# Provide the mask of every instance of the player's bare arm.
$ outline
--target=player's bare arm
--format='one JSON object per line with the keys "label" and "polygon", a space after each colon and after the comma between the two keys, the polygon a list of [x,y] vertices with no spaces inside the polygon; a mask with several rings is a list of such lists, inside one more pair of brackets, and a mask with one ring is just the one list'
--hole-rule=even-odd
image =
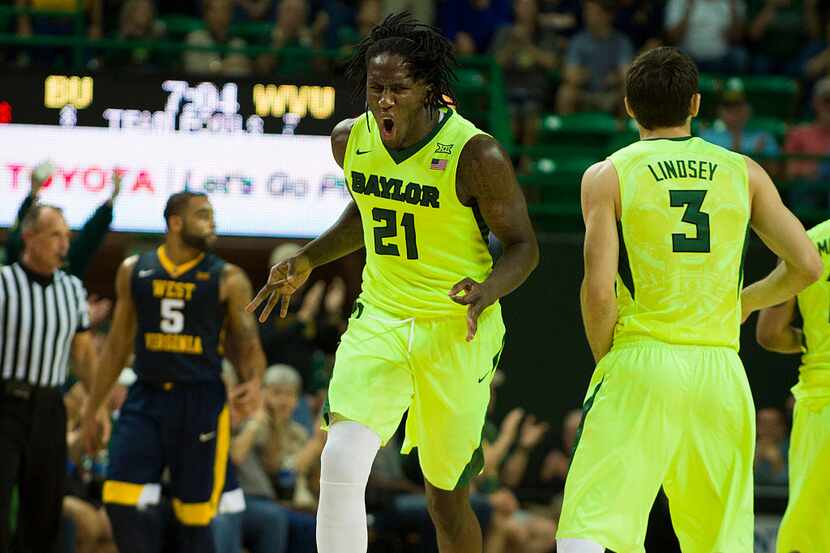
{"label": "player's bare arm", "polygon": [[[272,267],[267,281],[247,307],[248,312],[253,312],[267,299],[266,305],[259,317],[259,322],[265,322],[281,297],[280,317],[286,317],[291,296],[307,279],[313,269],[345,256],[363,247],[363,230],[359,211],[354,201],[350,201],[337,221],[317,238],[306,245],[294,256]],[[348,138],[355,119],[346,119],[337,124],[331,134],[332,153],[339,166],[343,168]]]}
{"label": "player's bare arm", "polygon": [[266,359],[261,344],[255,318],[245,308],[252,298],[252,288],[249,278],[238,266],[227,263],[224,267],[221,281],[220,298],[226,306],[227,332],[226,344],[228,345],[226,355],[234,366],[240,378],[241,382],[231,390],[230,397],[243,416],[249,415],[258,406],[262,376],[266,365]]}
{"label": "player's bare arm", "polygon": [[539,255],[538,244],[527,210],[525,198],[518,185],[509,156],[491,136],[478,135],[467,142],[460,156],[456,181],[459,200],[465,205],[477,204],[485,221],[495,236],[502,242],[504,250],[487,279],[480,283],[468,278],[461,280],[449,292],[451,299],[457,303],[469,306],[467,318],[468,329],[467,340],[472,340],[476,332],[478,318],[485,308],[514,290],[523,283],[538,264]]}
{"label": "player's bare arm", "polygon": [[[73,338],[71,350],[72,364],[72,370],[82,383],[84,387],[88,392],[93,389],[98,363],[98,358],[91,331],[87,331],[77,334]],[[106,404],[101,404],[96,413],[96,422],[98,430],[98,442],[103,445],[108,442],[111,430],[110,417]],[[85,448],[84,435],[79,435],[78,445]]]}
{"label": "player's bare arm", "polygon": [[92,389],[97,362],[97,355],[90,330],[75,334],[71,347],[72,370],[88,392]]}
{"label": "player's bare arm", "polygon": [[131,277],[138,257],[133,256],[123,261],[116,275],[116,292],[117,298],[114,309],[112,325],[102,353],[98,360],[98,367],[87,402],[84,407],[82,418],[82,438],[88,451],[96,451],[101,430],[96,423],[95,415],[104,403],[124,366],[132,349],[137,325],[135,308],[130,288]]}
{"label": "player's bare arm", "polygon": [[266,364],[265,356],[261,347],[257,326],[254,317],[244,309],[252,297],[252,287],[249,279],[245,272],[235,265],[226,263],[223,270],[220,294],[220,298],[226,305],[228,356],[243,381],[248,381],[253,379],[261,380]]}
{"label": "player's bare arm", "polygon": [[758,319],[756,329],[756,338],[758,342],[764,349],[780,353],[800,353],[803,339],[802,330],[791,325],[795,317],[797,301],[795,297],[782,304],[761,310]]}
{"label": "player's bare arm", "polygon": [[585,228],[584,255],[584,274],[580,294],[582,316],[588,341],[596,363],[610,350],[618,314],[614,285],[618,269],[619,251],[619,241],[617,225],[620,209],[618,178],[615,168],[610,161],[603,161],[590,167],[583,176],[581,190],[581,202]]}
{"label": "player's bare arm", "polygon": [[815,247],[808,237],[804,228],[795,216],[785,207],[775,186],[763,168],[755,162],[747,158],[751,199],[751,223],[754,230],[764,242],[782,261],[767,277],[745,288],[741,296],[743,316],[744,320],[753,311],[782,303],[793,297],[804,288],[821,277],[823,270],[821,259]]}

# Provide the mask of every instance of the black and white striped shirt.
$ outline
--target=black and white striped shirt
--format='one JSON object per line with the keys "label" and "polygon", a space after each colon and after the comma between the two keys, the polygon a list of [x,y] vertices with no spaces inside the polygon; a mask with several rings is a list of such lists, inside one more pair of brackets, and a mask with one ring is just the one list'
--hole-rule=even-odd
{"label": "black and white striped shirt", "polygon": [[77,277],[56,270],[51,279],[28,271],[19,263],[0,267],[0,381],[19,381],[42,387],[53,387],[63,385],[66,379],[72,342],[76,333],[89,330],[90,322],[85,288]]}

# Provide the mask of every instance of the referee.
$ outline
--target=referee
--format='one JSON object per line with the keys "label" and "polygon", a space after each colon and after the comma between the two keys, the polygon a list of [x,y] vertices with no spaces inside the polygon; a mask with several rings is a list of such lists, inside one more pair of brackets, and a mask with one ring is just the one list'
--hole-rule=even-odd
{"label": "referee", "polygon": [[[70,232],[60,208],[40,204],[30,208],[21,225],[24,250],[21,261],[0,268],[0,553],[52,553],[59,531],[66,465],[66,417],[61,388],[65,381],[70,357],[75,373],[89,390],[96,358],[89,329],[86,293],[80,280],[59,270],[68,252]],[[15,536],[11,535],[10,511],[12,490],[16,485],[19,493],[19,509]]]}

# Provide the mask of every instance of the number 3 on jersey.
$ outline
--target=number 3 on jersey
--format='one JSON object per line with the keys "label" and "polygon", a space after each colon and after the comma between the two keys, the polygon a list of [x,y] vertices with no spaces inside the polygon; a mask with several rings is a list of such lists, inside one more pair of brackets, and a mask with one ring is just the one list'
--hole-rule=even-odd
{"label": "number 3 on jersey", "polygon": [[[385,242],[387,239],[396,237],[398,233],[397,218],[397,212],[393,210],[380,208],[377,207],[372,209],[372,216],[374,221],[384,223],[374,228],[374,238],[375,252],[379,255],[385,255],[400,256],[398,245]],[[406,257],[411,260],[418,259],[418,252],[414,220],[414,215],[411,213],[404,213],[401,218],[401,225],[404,230],[406,249]]]}
{"label": "number 3 on jersey", "polygon": [[709,214],[700,210],[707,192],[706,190],[670,190],[670,207],[686,207],[681,220],[686,223],[693,224],[696,229],[696,237],[690,237],[683,233],[672,233],[672,252],[710,253],[710,237]]}

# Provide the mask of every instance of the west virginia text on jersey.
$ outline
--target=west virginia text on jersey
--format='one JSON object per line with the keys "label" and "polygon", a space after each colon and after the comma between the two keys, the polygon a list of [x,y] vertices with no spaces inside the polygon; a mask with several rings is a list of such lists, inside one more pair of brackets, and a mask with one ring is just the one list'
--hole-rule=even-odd
{"label": "west virginia text on jersey", "polygon": [[212,381],[220,378],[221,362],[218,350],[225,315],[219,298],[219,284],[224,262],[213,255],[204,255],[183,266],[175,266],[167,257],[162,246],[156,251],[141,255],[133,271],[132,290],[137,313],[138,325],[135,348],[136,352],[135,369],[140,378],[151,381],[176,382]]}

